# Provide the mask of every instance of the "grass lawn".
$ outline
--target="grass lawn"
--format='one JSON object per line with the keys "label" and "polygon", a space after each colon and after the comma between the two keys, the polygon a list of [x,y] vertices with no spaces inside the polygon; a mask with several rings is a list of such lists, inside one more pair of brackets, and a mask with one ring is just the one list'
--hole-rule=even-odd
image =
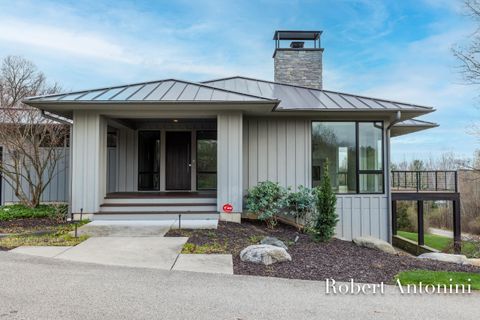
{"label": "grass lawn", "polygon": [[[424,239],[425,245],[443,252],[450,250],[453,246],[453,239],[448,237],[424,233]],[[462,253],[469,257],[477,258],[480,255],[479,248],[473,243],[466,241],[462,241]],[[417,242],[417,233],[411,232],[401,231],[397,231],[397,235],[410,240]]]}
{"label": "grass lawn", "polygon": [[[411,271],[405,271],[398,274],[395,279],[399,279],[403,285],[410,284],[419,284],[421,281],[423,285],[430,284],[436,285],[440,284],[440,285],[444,284],[448,286],[450,283],[455,284],[462,284],[466,285],[470,282],[472,290],[480,290],[480,274],[476,273],[454,272],[435,271],[417,270]],[[467,282],[469,278],[471,281]]]}
{"label": "grass lawn", "polygon": [[[72,224],[62,224],[54,227],[55,231],[51,233],[39,235],[14,235],[0,238],[0,249],[9,250],[21,246],[74,246],[88,239],[89,236],[83,235],[76,238],[68,233],[74,230],[75,226]],[[90,221],[77,222],[78,227],[89,222]]]}
{"label": "grass lawn", "polygon": [[[425,233],[424,236],[425,245],[426,245],[437,250],[442,251],[449,248],[452,244],[453,243],[453,239],[447,237]],[[407,239],[417,242],[417,237],[418,237],[417,233],[411,232],[401,231],[397,231],[397,235],[398,235]]]}

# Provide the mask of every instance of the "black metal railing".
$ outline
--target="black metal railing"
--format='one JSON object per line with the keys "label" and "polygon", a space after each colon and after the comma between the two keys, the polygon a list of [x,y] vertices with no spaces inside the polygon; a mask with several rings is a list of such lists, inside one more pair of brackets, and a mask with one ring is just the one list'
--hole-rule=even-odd
{"label": "black metal railing", "polygon": [[391,171],[391,183],[392,191],[415,192],[458,192],[458,188],[457,171],[443,170],[445,171],[435,171],[431,170],[427,171],[417,171],[409,170],[399,171]]}

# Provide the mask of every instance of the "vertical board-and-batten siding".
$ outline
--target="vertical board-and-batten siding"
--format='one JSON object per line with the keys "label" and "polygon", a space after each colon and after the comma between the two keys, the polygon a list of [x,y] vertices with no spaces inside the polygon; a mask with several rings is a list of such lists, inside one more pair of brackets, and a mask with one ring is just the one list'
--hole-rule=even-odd
{"label": "vertical board-and-batten siding", "polygon": [[105,119],[99,114],[94,111],[74,111],[73,122],[73,134],[71,146],[72,164],[72,194],[71,211],[78,214],[83,208],[83,212],[88,214],[98,212],[101,203],[106,193],[106,188],[107,146],[107,125]]}
{"label": "vertical board-and-batten siding", "polygon": [[118,136],[117,137],[117,155],[118,159],[116,162],[118,165],[116,172],[117,172],[116,186],[115,191],[120,192],[126,192],[137,191],[137,174],[136,170],[137,156],[137,136],[136,131],[128,128],[122,128],[117,131]]}
{"label": "vertical board-and-batten siding", "polygon": [[[41,202],[68,202],[69,194],[69,148],[60,148],[59,151],[65,153],[58,161],[56,165],[52,181],[49,183],[41,197]],[[13,187],[7,182],[6,177],[1,180],[2,188],[1,201],[0,205],[11,203],[15,203],[19,201],[15,194]],[[4,153],[2,159],[8,162],[8,156],[5,150],[3,150]],[[28,185],[26,181],[23,181],[23,189],[28,192]],[[48,178],[46,173],[44,176],[44,181]]]}
{"label": "vertical board-and-batten siding", "polygon": [[339,219],[336,230],[336,236],[346,240],[351,240],[356,237],[369,235],[375,237],[388,241],[389,239],[388,230],[389,226],[388,215],[388,200],[386,195],[375,195],[338,195],[336,209]]}
{"label": "vertical board-and-batten siding", "polygon": [[248,189],[263,181],[272,181],[277,182],[284,187],[291,187],[294,191],[301,185],[311,187],[311,161],[310,157],[311,153],[311,131],[310,120],[300,119],[279,119],[257,118],[246,118],[244,122],[244,159],[247,160],[244,164],[244,193]]}
{"label": "vertical board-and-batten siding", "polygon": [[243,178],[243,158],[242,154],[243,148],[243,114],[240,112],[220,113],[217,117],[217,179],[217,211],[223,212],[223,205],[227,203],[233,205],[233,212],[243,212],[243,186],[242,182]]}
{"label": "vertical board-and-batten siding", "polygon": [[[243,139],[244,179],[243,186],[245,195],[247,190],[261,182],[266,180],[277,182],[284,187],[291,187],[295,191],[300,185],[311,187],[311,119],[246,118],[245,117]],[[389,226],[388,199],[386,194],[357,194],[355,195],[337,195],[337,206],[336,210],[340,220],[337,226],[336,233],[337,237],[348,240],[361,235],[369,235],[389,241]]]}

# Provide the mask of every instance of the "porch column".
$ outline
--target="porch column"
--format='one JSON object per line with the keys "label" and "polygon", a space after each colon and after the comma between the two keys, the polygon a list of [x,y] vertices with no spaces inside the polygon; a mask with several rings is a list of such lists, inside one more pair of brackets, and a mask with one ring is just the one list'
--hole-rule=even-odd
{"label": "porch column", "polygon": [[[221,219],[240,221],[240,214],[243,210],[243,187],[242,183],[243,157],[242,150],[243,152],[243,114],[239,111],[218,114],[217,121],[217,140],[218,146],[217,151],[218,167],[217,180],[217,209],[221,214]],[[226,203],[233,206],[232,214],[223,214],[223,207]]]}
{"label": "porch column", "polygon": [[94,111],[85,111],[75,111],[73,117],[73,127],[71,141],[72,171],[71,180],[72,191],[71,200],[71,209],[72,213],[77,214],[83,209],[83,214],[93,214],[99,211],[100,206],[106,193],[107,139],[107,127],[105,119]]}

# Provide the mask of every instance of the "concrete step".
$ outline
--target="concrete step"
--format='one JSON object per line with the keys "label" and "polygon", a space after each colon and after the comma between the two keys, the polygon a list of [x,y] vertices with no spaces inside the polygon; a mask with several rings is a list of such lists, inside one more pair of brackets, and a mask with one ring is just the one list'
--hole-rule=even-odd
{"label": "concrete step", "polygon": [[177,225],[179,220],[180,220],[186,223],[188,221],[218,221],[220,215],[216,212],[211,211],[207,212],[178,212],[174,211],[156,212],[150,212],[144,211],[142,212],[137,212],[133,213],[129,212],[100,212],[93,215],[92,220],[97,221],[164,221],[162,220],[175,222]]}
{"label": "concrete step", "polygon": [[216,204],[204,203],[160,203],[162,204],[154,203],[127,203],[125,204],[102,204],[100,207],[100,212],[126,212],[130,213],[143,212],[216,212]]}

